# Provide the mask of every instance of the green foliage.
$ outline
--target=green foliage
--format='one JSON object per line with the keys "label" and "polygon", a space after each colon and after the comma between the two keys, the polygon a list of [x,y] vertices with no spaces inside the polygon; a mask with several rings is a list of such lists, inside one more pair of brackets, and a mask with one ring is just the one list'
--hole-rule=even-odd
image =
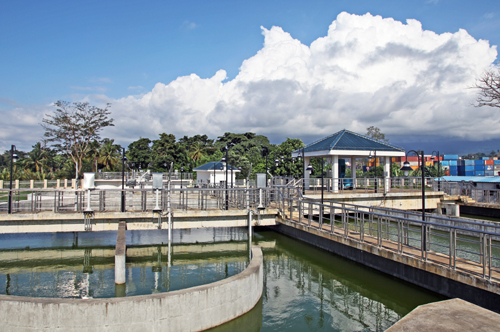
{"label": "green foliage", "polygon": [[80,174],[83,166],[82,162],[93,149],[92,143],[100,139],[100,132],[104,127],[113,126],[113,119],[109,117],[110,113],[109,108],[111,104],[107,104],[106,108],[99,108],[95,106],[91,106],[88,102],[77,102],[71,103],[64,101],[58,101],[55,103],[56,109],[54,114],[46,114],[42,121],[42,126],[45,130],[44,135],[54,148],[71,158],[78,166],[77,174]]}
{"label": "green foliage", "polygon": [[388,139],[385,138],[385,134],[381,132],[379,128],[374,126],[371,126],[367,128],[367,131],[366,136],[367,136],[376,140],[384,142],[389,142]]}
{"label": "green foliage", "polygon": [[137,169],[141,166],[141,168],[146,168],[148,164],[151,160],[151,149],[150,145],[151,141],[149,138],[140,138],[140,139],[129,144],[128,149],[126,152],[127,159],[129,164],[132,168]]}

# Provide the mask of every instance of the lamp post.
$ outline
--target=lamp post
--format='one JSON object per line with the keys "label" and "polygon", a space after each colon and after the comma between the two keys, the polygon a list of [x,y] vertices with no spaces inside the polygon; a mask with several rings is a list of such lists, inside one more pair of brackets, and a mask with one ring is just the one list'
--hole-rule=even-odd
{"label": "lamp post", "polygon": [[[414,150],[411,150],[406,153],[405,157],[405,161],[402,168],[401,167],[401,171],[404,171],[406,177],[407,176],[408,176],[409,171],[413,170],[410,166],[409,162],[407,161],[407,157],[409,153],[415,153],[420,160],[421,162],[421,177],[422,199],[422,221],[425,222],[425,189],[424,185],[425,181],[424,174],[424,153],[425,152],[421,151],[421,156],[419,156],[418,152]],[[422,234],[423,244],[423,250],[426,251],[426,231],[424,226],[423,236]]]}
{"label": "lamp post", "polygon": [[121,201],[121,212],[125,212],[125,198],[124,185],[125,173],[124,175],[125,167],[125,162],[127,159],[125,155],[125,148],[122,148],[122,182]]}
{"label": "lamp post", "polygon": [[321,159],[321,204],[325,203],[324,202],[324,168],[323,170],[324,164],[324,160],[322,156]]}
{"label": "lamp post", "polygon": [[[375,188],[375,193],[377,193],[378,187],[377,170],[377,163],[376,150],[374,150],[374,158],[375,180],[375,185],[374,190]],[[371,159],[372,157],[371,150],[370,153],[369,158]]]}
{"label": "lamp post", "polygon": [[214,161],[213,170],[214,168],[214,176],[213,185],[215,189],[216,179],[216,170],[217,162]]}
{"label": "lamp post", "polygon": [[267,164],[268,158],[267,159],[268,155],[269,152],[267,147],[262,147],[262,156],[265,157],[265,178],[266,188],[267,186],[267,179],[268,163]]}
{"label": "lamp post", "polygon": [[305,162],[304,147],[302,147],[302,161],[303,165],[302,170],[303,168],[302,176],[303,174],[302,189],[302,194],[305,195],[305,170],[306,172],[305,166]]}
{"label": "lamp post", "polygon": [[439,151],[433,151],[432,154],[432,159],[435,159],[434,153],[435,154],[437,155],[438,163],[438,191],[440,191],[440,156]]}
{"label": "lamp post", "polygon": [[19,157],[14,151],[17,150],[15,145],[11,145],[11,156],[10,175],[10,188],[8,202],[8,214],[11,214],[12,212],[12,195],[13,177],[13,163],[16,162]]}
{"label": "lamp post", "polygon": [[228,192],[228,152],[229,148],[226,144],[225,151],[225,157],[223,157],[222,161],[226,163],[225,176],[225,210],[228,210],[228,199],[229,201]]}
{"label": "lamp post", "polygon": [[233,181],[233,177],[234,179],[233,174],[233,167],[231,166],[230,165],[231,169],[231,188],[234,188]]}
{"label": "lamp post", "polygon": [[183,185],[183,177],[184,167],[182,166],[180,170],[181,170],[181,180],[180,187],[182,191]]}

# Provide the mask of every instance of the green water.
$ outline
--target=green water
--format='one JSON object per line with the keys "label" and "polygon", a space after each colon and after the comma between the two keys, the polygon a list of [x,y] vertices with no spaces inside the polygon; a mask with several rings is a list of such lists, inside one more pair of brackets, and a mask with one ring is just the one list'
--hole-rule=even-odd
{"label": "green water", "polygon": [[[211,331],[384,331],[418,305],[445,299],[437,295],[293,239],[271,231],[259,231],[253,235],[253,244],[261,245],[264,256],[264,287],[262,299],[250,312]],[[0,294],[53,297],[115,297],[114,276],[114,251],[112,245],[116,238],[116,232],[97,233],[0,236]],[[164,292],[203,284],[226,278],[242,271],[248,264],[248,240],[246,230],[242,229],[205,229],[175,232],[173,243],[170,248],[165,244],[166,232],[160,231],[127,232],[128,247],[126,296]]]}
{"label": "green water", "polygon": [[[445,299],[443,297],[334,255],[304,243],[270,231],[255,233],[255,243],[274,241],[275,245],[270,248],[263,247],[264,259],[264,292],[262,300],[251,312],[229,323],[209,331],[335,331],[383,331],[419,305]],[[261,319],[261,325],[256,324]]]}

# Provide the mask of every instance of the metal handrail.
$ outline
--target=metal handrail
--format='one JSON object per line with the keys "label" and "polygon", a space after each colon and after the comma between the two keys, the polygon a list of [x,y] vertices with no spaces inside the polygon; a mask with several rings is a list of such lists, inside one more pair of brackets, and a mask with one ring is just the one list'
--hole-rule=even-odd
{"label": "metal handrail", "polygon": [[[292,222],[298,222],[293,218],[294,206],[296,206],[299,214],[298,223],[305,223],[310,227],[315,227],[327,232],[323,227],[324,211],[330,211],[330,232],[334,233],[338,229],[343,237],[350,236],[349,228],[353,226],[358,233],[352,239],[363,242],[366,234],[375,239],[373,232],[376,232],[377,246],[382,246],[382,241],[391,241],[397,244],[397,253],[403,253],[405,248],[419,249],[421,253],[420,258],[426,262],[430,253],[440,253],[431,251],[431,246],[444,248],[448,249],[449,269],[458,269],[456,263],[479,265],[483,268],[482,278],[491,280],[492,272],[500,272],[499,268],[500,256],[494,256],[493,248],[497,251],[500,245],[492,241],[500,241],[500,232],[494,232],[453,225],[447,225],[416,219],[378,213],[371,210],[365,211],[358,209],[361,207],[349,204],[330,202],[326,204],[287,197],[282,188],[277,188],[281,199],[277,200],[282,217]],[[479,247],[477,252],[461,247],[459,242],[467,242]],[[431,236],[435,238],[449,238],[448,245],[430,241]],[[477,257],[478,262],[471,260],[471,257],[459,257],[458,253],[472,255]],[[318,212],[317,227],[312,222],[312,215],[314,211]],[[420,238],[411,237],[409,232],[415,232],[420,229]],[[462,233],[471,234],[478,240],[472,240],[463,237]],[[341,216],[340,227],[336,226],[334,221],[339,214]],[[304,204],[308,205],[308,216],[304,222],[305,215]],[[438,235],[444,230],[448,231],[448,236]],[[365,229],[366,215],[369,221],[368,229]],[[466,269],[469,273],[478,274],[474,271]],[[390,230],[397,228],[397,233]],[[422,243],[426,238],[426,244]],[[374,227],[375,219],[377,225]],[[285,214],[289,210],[289,215]],[[370,241],[369,245],[374,245]]]}

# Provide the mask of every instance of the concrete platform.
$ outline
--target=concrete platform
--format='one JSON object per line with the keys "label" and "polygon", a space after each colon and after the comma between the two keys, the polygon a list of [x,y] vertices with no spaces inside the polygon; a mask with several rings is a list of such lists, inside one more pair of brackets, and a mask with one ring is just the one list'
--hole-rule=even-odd
{"label": "concrete platform", "polygon": [[467,331],[473,331],[477,332],[486,331],[500,331],[500,315],[488,310],[463,300],[459,299],[453,299],[420,306],[415,309],[386,331],[389,332],[417,331],[423,332],[428,331],[452,331],[456,332]]}

